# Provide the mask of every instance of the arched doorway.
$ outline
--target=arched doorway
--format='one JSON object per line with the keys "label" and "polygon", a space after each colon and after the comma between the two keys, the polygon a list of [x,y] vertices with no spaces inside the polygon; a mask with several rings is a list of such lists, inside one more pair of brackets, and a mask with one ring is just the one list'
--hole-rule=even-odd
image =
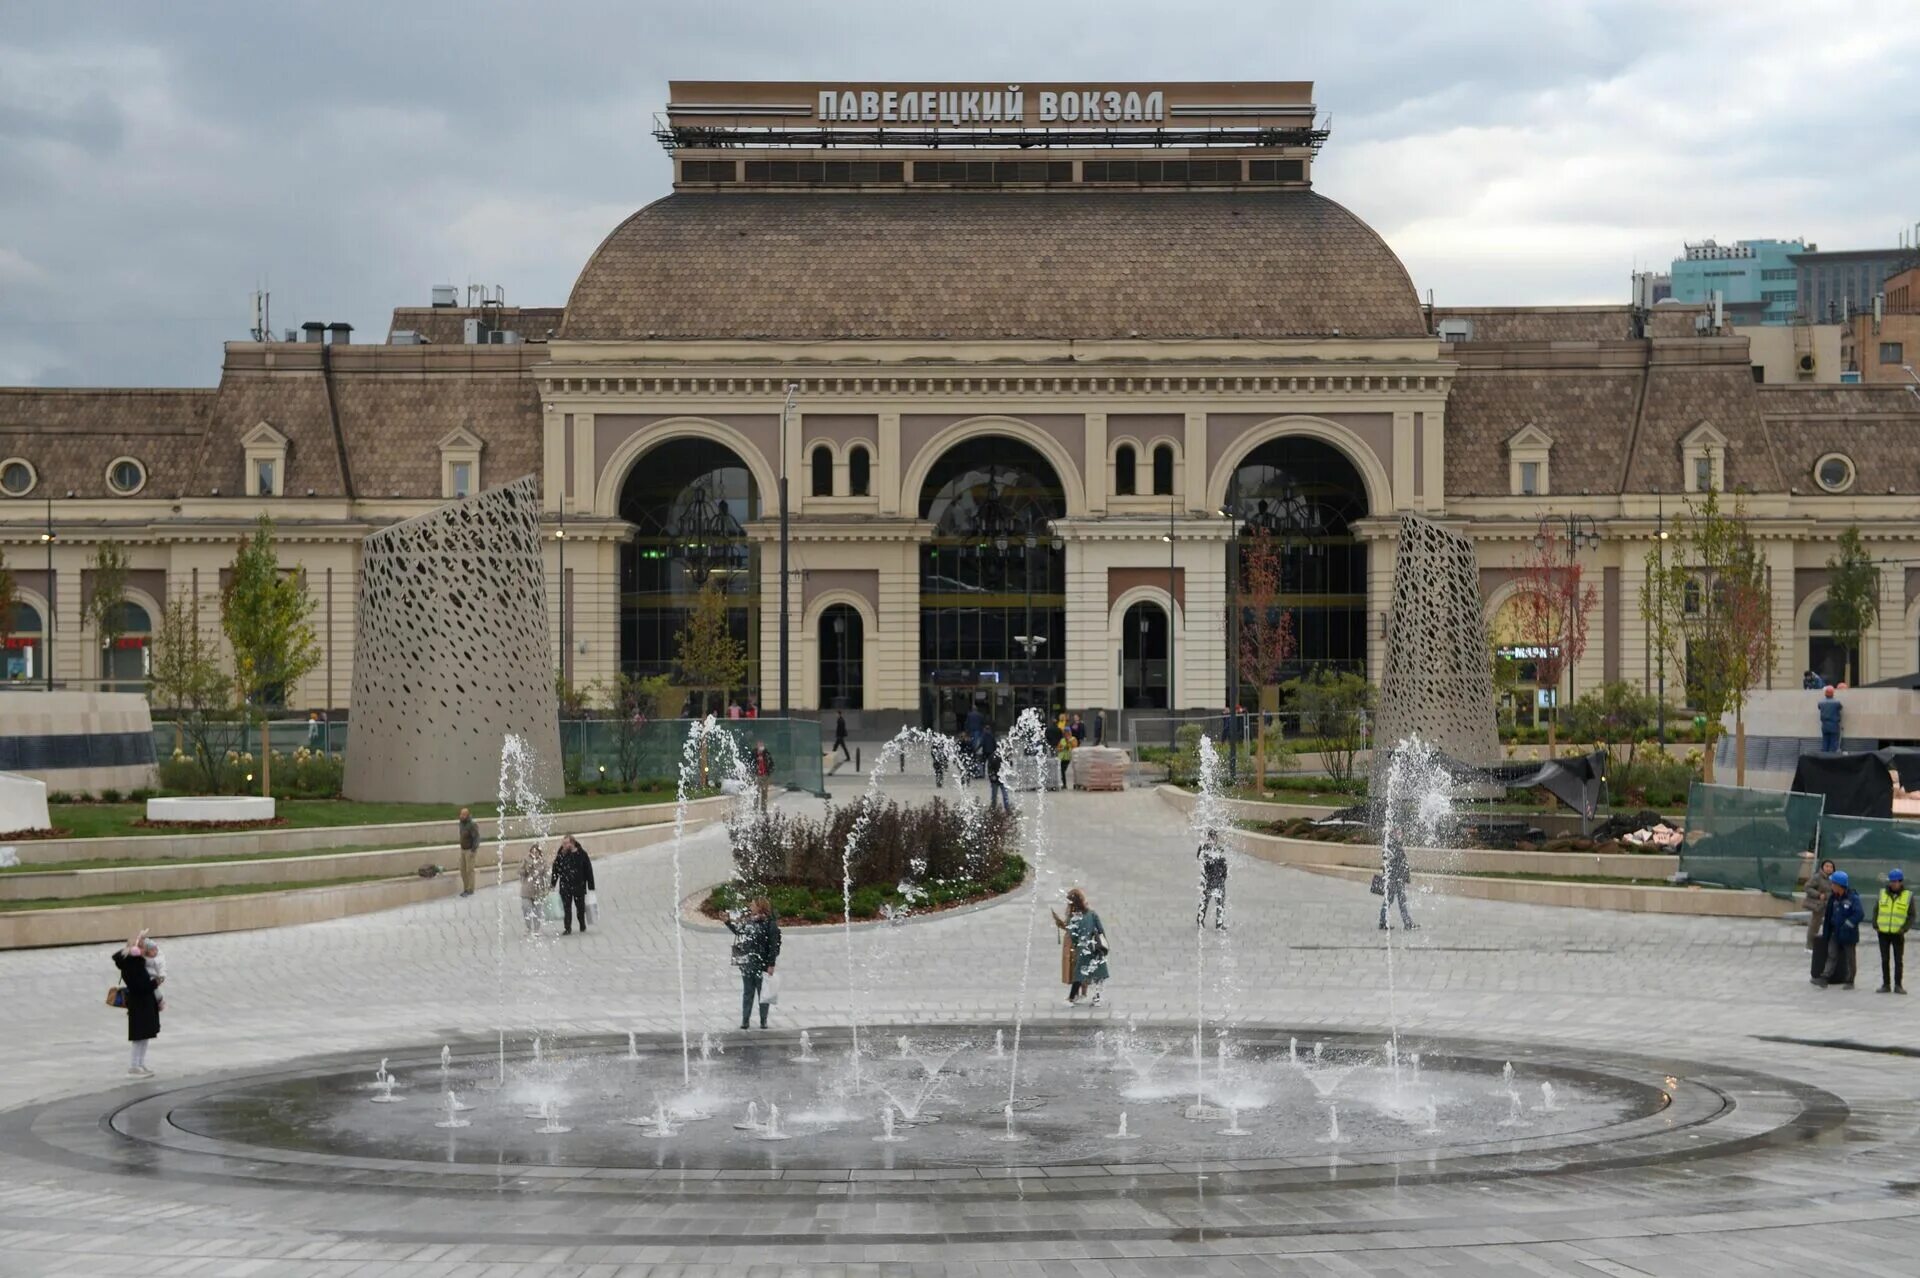
{"label": "arched doorway", "polygon": [[1124,709],[1164,709],[1168,706],[1167,667],[1169,627],[1166,610],[1157,604],[1143,601],[1131,605],[1122,616],[1122,685]]}
{"label": "arched doorway", "polygon": [[1365,676],[1367,667],[1368,552],[1353,526],[1369,513],[1366,484],[1357,467],[1335,446],[1313,437],[1294,435],[1273,439],[1255,448],[1236,465],[1228,485],[1228,504],[1238,517],[1240,570],[1235,579],[1244,584],[1248,536],[1258,530],[1276,539],[1280,583],[1277,604],[1289,612],[1295,653],[1280,675],[1280,682],[1325,666]]}
{"label": "arched doorway", "polygon": [[747,696],[759,685],[759,610],[758,555],[742,526],[761,515],[759,490],[746,464],[726,445],[703,438],[678,438],[643,453],[631,467],[620,489],[619,513],[634,529],[620,553],[620,659],[623,672],[644,677],[673,671],[681,632],[699,592],[710,587],[725,595],[729,632],[746,647],[747,661],[746,687],[709,693],[703,710],[723,711],[728,694]]}
{"label": "arched doorway", "polygon": [[1843,681],[1860,679],[1860,655],[1858,647],[1846,645],[1833,635],[1829,618],[1829,605],[1824,600],[1809,613],[1807,624],[1807,670],[1818,675],[1822,684],[1836,684]]}
{"label": "arched doorway", "polygon": [[1527,729],[1544,726],[1552,710],[1556,689],[1542,685],[1540,663],[1557,655],[1557,647],[1540,647],[1529,635],[1526,621],[1528,600],[1516,593],[1507,598],[1494,613],[1489,624],[1489,633],[1496,659],[1504,665],[1505,685],[1500,692],[1496,713],[1503,726]]}
{"label": "arched doorway", "polygon": [[856,609],[846,604],[833,604],[823,611],[818,621],[820,709],[863,709],[863,658],[864,638],[862,617]]}
{"label": "arched doorway", "polygon": [[123,600],[117,607],[111,628],[118,633],[112,645],[101,647],[100,671],[103,692],[142,692],[150,672],[151,617],[147,609],[129,600]]}
{"label": "arched doorway", "polygon": [[0,675],[9,680],[29,680],[44,678],[42,664],[45,639],[41,611],[23,599],[14,603],[4,648],[4,665],[0,667]]}
{"label": "arched doorway", "polygon": [[934,525],[933,536],[922,546],[920,582],[923,723],[952,732],[974,708],[1003,729],[1029,704],[1051,712],[1063,706],[1066,662],[1064,544],[1053,532],[1050,521],[1066,513],[1066,494],[1059,475],[1038,449],[1015,437],[989,434],[970,438],[948,449],[928,471],[919,496],[919,516]]}

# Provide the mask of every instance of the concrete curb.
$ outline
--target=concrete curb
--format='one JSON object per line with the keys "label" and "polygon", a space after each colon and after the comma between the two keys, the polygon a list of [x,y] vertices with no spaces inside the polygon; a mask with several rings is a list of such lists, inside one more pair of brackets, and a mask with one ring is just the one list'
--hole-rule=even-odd
{"label": "concrete curb", "polygon": [[[1757,892],[1687,888],[1476,878],[1456,875],[1415,873],[1414,885],[1429,884],[1439,895],[1539,905],[1701,917],[1722,917],[1777,921],[1784,918],[1789,904]],[[1375,871],[1369,868],[1305,864],[1294,867],[1309,872],[1365,884]]]}

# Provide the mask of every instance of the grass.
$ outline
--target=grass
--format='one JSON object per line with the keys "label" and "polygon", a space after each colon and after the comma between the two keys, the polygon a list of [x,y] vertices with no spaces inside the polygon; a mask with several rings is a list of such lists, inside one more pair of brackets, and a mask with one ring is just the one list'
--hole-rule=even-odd
{"label": "grass", "polygon": [[[249,854],[231,853],[179,858],[95,859],[54,863],[26,863],[10,867],[0,867],[0,877],[24,873],[57,873],[80,870],[152,868],[237,861],[295,860],[353,853],[404,851],[447,846],[443,844],[406,844],[395,847],[361,845],[277,852],[260,852]],[[487,856],[487,843],[483,840],[482,860]]]}
{"label": "grass", "polygon": [[162,902],[257,894],[301,889],[334,887],[394,878],[391,874],[357,876],[313,882],[280,882],[264,884],[246,884],[152,892],[117,893],[73,898],[40,898],[6,903],[0,914],[17,912]]}
{"label": "grass", "polygon": [[[285,799],[278,802],[276,811],[290,822],[275,829],[327,828],[424,822],[445,822],[450,842],[458,810],[456,805],[357,802],[338,799]],[[58,803],[49,805],[52,825],[67,830],[69,838],[146,837],[188,833],[136,826],[134,822],[144,818],[145,809],[142,803]],[[669,803],[676,798],[672,789],[620,794],[569,795],[551,800],[551,810],[557,813]],[[497,816],[497,802],[475,802],[468,805],[477,819]]]}

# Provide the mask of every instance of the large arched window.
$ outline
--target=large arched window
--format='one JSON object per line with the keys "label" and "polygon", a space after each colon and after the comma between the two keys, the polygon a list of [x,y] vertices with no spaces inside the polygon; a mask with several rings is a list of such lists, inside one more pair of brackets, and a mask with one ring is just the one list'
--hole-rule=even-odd
{"label": "large arched window", "polygon": [[1157,496],[1173,495],[1175,453],[1171,445],[1163,443],[1154,448],[1152,456],[1152,472],[1153,494]]}
{"label": "large arched window", "polygon": [[0,657],[0,675],[9,680],[29,680],[45,677],[42,665],[45,635],[40,611],[26,601],[15,601],[3,653]]}
{"label": "large arched window", "polygon": [[[1281,583],[1278,603],[1289,611],[1295,645],[1294,674],[1325,666],[1362,674],[1366,673],[1368,550],[1355,534],[1354,524],[1369,512],[1364,481],[1355,465],[1333,445],[1305,436],[1284,436],[1259,446],[1238,463],[1229,485],[1229,500],[1244,534],[1258,528],[1278,540]],[[1246,537],[1241,537],[1240,554],[1245,555]],[[1237,580],[1249,580],[1243,570]]]}
{"label": "large arched window", "polygon": [[863,617],[854,607],[844,604],[834,604],[823,611],[818,622],[820,709],[863,709]]}
{"label": "large arched window", "polygon": [[1834,684],[1843,681],[1857,681],[1860,667],[1860,656],[1858,646],[1850,647],[1840,642],[1831,631],[1827,603],[1823,602],[1814,608],[1808,619],[1807,670],[1819,674],[1822,684]]}
{"label": "large arched window", "polygon": [[112,629],[118,632],[112,646],[102,646],[100,668],[103,691],[138,692],[143,690],[150,671],[151,618],[147,609],[131,601],[123,601],[116,607]]}
{"label": "large arched window", "polygon": [[1132,445],[1122,444],[1116,449],[1114,468],[1114,491],[1116,495],[1123,496],[1135,495],[1137,489],[1136,462],[1136,452]]}
{"label": "large arched window", "polygon": [[1067,510],[1064,488],[1052,465],[1030,444],[1009,436],[989,435],[968,439],[948,450],[929,471],[919,498],[919,516],[934,526],[933,537],[922,546],[920,583],[923,722],[950,730],[974,708],[1004,728],[1028,704],[1050,712],[1064,705],[1065,659],[1065,547],[1050,525]]}
{"label": "large arched window", "polygon": [[[724,444],[701,438],[683,438],[662,443],[635,460],[622,485],[618,512],[632,526],[632,536],[621,552],[620,658],[622,671],[642,676],[673,672],[678,647],[676,636],[684,627],[697,591],[710,586],[727,596],[730,631],[747,648],[747,687],[732,692],[751,692],[758,684],[759,600],[756,553],[742,525],[761,516],[760,493],[746,464]],[[726,693],[715,692],[708,698],[723,709]]]}
{"label": "large arched window", "polygon": [[815,446],[812,452],[810,465],[811,475],[811,495],[817,497],[829,497],[833,495],[833,453],[831,448],[825,445]]}
{"label": "large arched window", "polygon": [[864,445],[855,445],[848,452],[849,496],[864,497],[870,495],[871,477],[871,463],[869,450]]}
{"label": "large arched window", "polygon": [[1167,705],[1168,622],[1165,609],[1156,603],[1138,602],[1129,607],[1122,618],[1123,709],[1164,709]]}

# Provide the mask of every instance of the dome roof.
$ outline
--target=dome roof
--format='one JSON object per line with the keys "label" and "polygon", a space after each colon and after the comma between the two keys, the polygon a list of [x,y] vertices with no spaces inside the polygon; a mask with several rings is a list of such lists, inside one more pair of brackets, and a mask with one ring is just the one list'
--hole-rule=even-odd
{"label": "dome roof", "polygon": [[560,340],[716,339],[913,340],[1290,338],[1331,335],[1367,338],[1425,336],[1427,326],[1406,269],[1378,234],[1342,206],[1309,191],[1077,191],[1066,192],[814,193],[675,193],[640,210],[609,234],[576,281],[558,336]]}

